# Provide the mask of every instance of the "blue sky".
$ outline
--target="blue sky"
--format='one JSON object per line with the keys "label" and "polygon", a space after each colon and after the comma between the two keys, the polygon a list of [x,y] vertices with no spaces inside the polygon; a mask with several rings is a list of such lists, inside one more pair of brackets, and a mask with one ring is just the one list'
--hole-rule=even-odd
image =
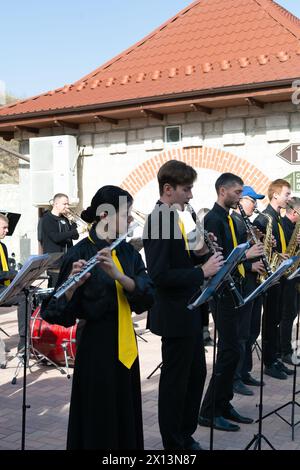
{"label": "blue sky", "polygon": [[[86,0],[79,2],[68,0],[26,0],[14,0],[12,9],[12,1],[3,1],[0,7],[1,22],[0,37],[0,80],[4,81],[7,91],[18,97],[28,97],[76,81],[139,40],[183,8],[190,4],[193,0]],[[300,18],[300,0],[276,0],[283,6]]]}

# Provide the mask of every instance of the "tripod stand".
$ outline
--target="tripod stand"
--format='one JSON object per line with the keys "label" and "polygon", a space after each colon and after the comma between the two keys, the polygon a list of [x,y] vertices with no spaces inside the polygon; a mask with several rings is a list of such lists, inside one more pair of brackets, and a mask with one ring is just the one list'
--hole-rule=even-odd
{"label": "tripod stand", "polygon": [[[295,427],[300,423],[300,419],[295,423],[295,410],[296,406],[300,407],[300,404],[296,400],[296,396],[300,391],[296,391],[297,367],[299,364],[299,359],[297,354],[299,341],[299,315],[300,313],[298,309],[296,328],[296,347],[293,354],[294,366],[293,382],[292,393],[292,399],[283,405],[282,405],[271,412],[263,416],[262,419],[264,419],[274,414],[275,414],[292,428],[292,439],[294,442],[295,432]],[[289,406],[291,404],[291,421],[289,421],[282,416],[279,412]]]}
{"label": "tripod stand", "polygon": [[[275,449],[268,439],[262,434],[262,424],[263,416],[262,418],[263,406],[263,376],[264,354],[264,338],[265,326],[265,322],[263,319],[262,326],[262,341],[260,362],[260,391],[259,402],[258,409],[259,407],[258,429],[258,433],[254,435],[253,439],[249,443],[245,448],[245,450],[250,450],[253,444],[253,450],[261,450],[261,444],[263,439],[267,443],[272,450],[276,450]],[[265,291],[264,296],[264,300],[266,300],[267,294]]]}

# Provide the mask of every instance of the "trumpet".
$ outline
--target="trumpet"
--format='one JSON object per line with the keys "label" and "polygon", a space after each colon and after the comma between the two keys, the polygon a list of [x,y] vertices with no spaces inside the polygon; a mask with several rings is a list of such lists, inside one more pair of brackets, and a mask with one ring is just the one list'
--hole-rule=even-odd
{"label": "trumpet", "polygon": [[73,210],[69,208],[68,207],[66,214],[66,216],[71,223],[75,223],[81,228],[81,232],[84,233],[86,231],[90,231],[92,224],[85,221]]}
{"label": "trumpet", "polygon": [[146,221],[148,215],[134,208],[132,208],[131,213],[132,216],[137,223],[142,227],[143,227]]}

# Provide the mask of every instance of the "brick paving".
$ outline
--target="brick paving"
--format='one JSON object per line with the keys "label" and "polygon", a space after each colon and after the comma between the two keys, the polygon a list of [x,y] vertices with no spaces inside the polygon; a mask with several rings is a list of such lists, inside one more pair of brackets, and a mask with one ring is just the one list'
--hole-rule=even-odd
{"label": "brick paving", "polygon": [[[27,403],[30,407],[26,414],[26,450],[60,450],[65,449],[66,434],[68,418],[69,402],[72,377],[70,380],[53,367],[41,365],[34,365],[27,375]],[[0,308],[0,325],[11,337],[7,338],[0,330],[0,334],[12,351],[7,354],[9,362],[6,369],[0,369],[0,450],[16,450],[21,448],[22,402],[22,369],[19,375],[16,384],[12,385],[11,381],[18,361],[14,356],[18,339],[17,332],[16,310]],[[145,330],[145,318],[140,319],[135,317],[139,327],[136,332],[142,333],[142,339],[138,338],[140,357],[143,403],[145,446],[146,450],[161,450],[162,446],[157,419],[157,405],[159,374],[159,369],[150,379],[146,378],[160,362],[160,338]],[[300,450],[300,424],[295,429],[295,440],[292,441],[291,427],[274,414],[263,421],[263,433],[277,450]],[[264,398],[264,415],[292,399],[293,376],[283,381],[265,377]],[[241,431],[234,433],[214,431],[214,448],[220,450],[240,450],[245,448],[259,428],[256,423],[249,425],[241,425]],[[256,419],[258,416],[258,409],[259,391],[258,387],[252,387],[255,396],[247,396],[235,395],[233,403],[240,413]],[[209,429],[199,426],[194,436],[205,449],[209,449]],[[212,353],[212,348],[208,347],[206,353],[208,372],[206,386],[211,375]],[[289,422],[291,418],[291,406],[283,409],[281,413]],[[259,360],[254,352],[255,365],[253,375],[259,376]],[[296,405],[295,421],[300,420],[300,408]],[[296,390],[300,389],[299,378],[297,378]],[[268,448],[263,443],[262,448]]]}

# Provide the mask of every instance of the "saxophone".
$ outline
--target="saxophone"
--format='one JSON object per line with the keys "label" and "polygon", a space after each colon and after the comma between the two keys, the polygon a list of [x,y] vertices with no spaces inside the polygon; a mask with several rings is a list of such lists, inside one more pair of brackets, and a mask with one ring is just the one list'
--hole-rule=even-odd
{"label": "saxophone", "polygon": [[[264,245],[264,254],[271,272],[274,272],[274,263],[277,263],[277,259],[278,253],[273,253],[272,237],[273,225],[273,220],[271,215],[261,212],[257,209],[255,209],[255,213],[257,213],[262,216],[266,217],[268,221],[267,223],[266,232],[263,245]],[[265,273],[258,276],[258,283],[262,283],[266,280],[268,276],[268,275],[267,271]]]}
{"label": "saxophone", "polygon": [[[300,219],[296,224],[294,229],[290,240],[286,250],[286,253],[289,257],[298,256],[300,255],[300,249],[299,245],[297,241],[297,237],[300,232]],[[294,263],[286,272],[284,275],[287,277],[297,270],[300,264],[300,257],[299,260]]]}

